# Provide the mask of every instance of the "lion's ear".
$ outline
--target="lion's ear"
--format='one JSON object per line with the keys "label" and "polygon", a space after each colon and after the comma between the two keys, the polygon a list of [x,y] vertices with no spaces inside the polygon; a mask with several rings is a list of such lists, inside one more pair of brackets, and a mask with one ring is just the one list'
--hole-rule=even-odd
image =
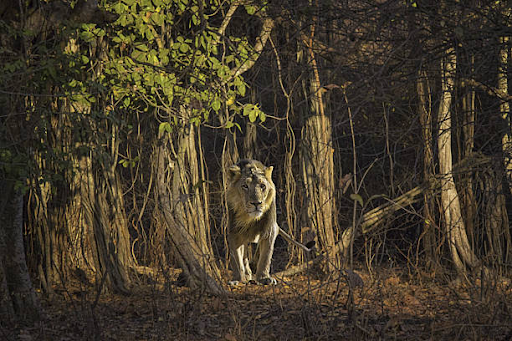
{"label": "lion's ear", "polygon": [[265,177],[270,181],[272,181],[272,176],[273,166],[270,166],[265,169]]}
{"label": "lion's ear", "polygon": [[228,168],[227,173],[227,177],[229,182],[235,181],[241,174],[241,170],[239,166],[235,164]]}

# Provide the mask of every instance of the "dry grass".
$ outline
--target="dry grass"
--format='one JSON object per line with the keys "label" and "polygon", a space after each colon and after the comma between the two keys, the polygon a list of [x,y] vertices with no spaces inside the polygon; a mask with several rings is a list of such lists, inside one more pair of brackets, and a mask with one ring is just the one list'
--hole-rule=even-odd
{"label": "dry grass", "polygon": [[3,326],[0,335],[6,340],[257,340],[370,340],[387,339],[412,340],[512,340],[512,284],[506,280],[490,280],[482,286],[476,280],[474,285],[441,283],[426,279],[411,281],[400,275],[400,269],[374,271],[373,279],[362,271],[358,271],[365,283],[363,287],[348,288],[345,276],[332,276],[321,281],[302,276],[282,279],[277,286],[246,285],[235,288],[226,297],[215,297],[158,281],[137,287],[130,296],[102,295],[95,305],[95,291],[82,291],[77,288],[65,290],[61,288],[51,299],[41,299],[47,315],[37,326],[25,326],[21,324],[10,328]]}

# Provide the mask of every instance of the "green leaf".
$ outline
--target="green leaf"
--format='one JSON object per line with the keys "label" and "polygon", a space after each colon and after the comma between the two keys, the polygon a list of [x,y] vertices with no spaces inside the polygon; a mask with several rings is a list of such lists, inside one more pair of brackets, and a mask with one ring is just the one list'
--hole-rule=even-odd
{"label": "green leaf", "polygon": [[246,5],[245,8],[248,14],[250,15],[254,15],[256,13],[256,9],[258,9],[254,6],[250,5]]}
{"label": "green leaf", "polygon": [[131,55],[131,57],[137,61],[142,62],[146,62],[146,55],[143,53],[137,50],[134,50]]}
{"label": "green leaf", "polygon": [[86,31],[82,31],[80,34],[81,39],[85,41],[86,42],[90,42],[94,40],[95,38],[94,34],[92,32]]}
{"label": "green leaf", "polygon": [[152,41],[154,39],[154,35],[152,31],[148,29],[148,30],[145,31],[146,39],[147,37],[148,41]]}
{"label": "green leaf", "polygon": [[141,51],[142,51],[146,52],[149,51],[149,47],[147,45],[143,44],[139,44],[135,46],[135,48]]}
{"label": "green leaf", "polygon": [[194,14],[193,16],[192,14],[192,22],[194,26],[198,26],[200,24],[200,20],[198,15]]}
{"label": "green leaf", "polygon": [[148,62],[151,64],[155,65],[159,65],[159,61],[157,56],[157,52],[155,50],[151,50],[148,56]]}
{"label": "green leaf", "polygon": [[244,83],[242,82],[237,85],[237,89],[238,93],[242,96],[245,96],[246,91],[246,87]]}
{"label": "green leaf", "polygon": [[258,116],[258,110],[252,110],[249,114],[249,118],[250,122],[255,122]]}
{"label": "green leaf", "polygon": [[126,15],[121,15],[123,16],[120,16],[118,20],[121,26],[126,26],[128,24],[127,17]]}
{"label": "green leaf", "polygon": [[161,122],[159,126],[159,135],[163,134],[164,130],[165,131],[169,133],[173,132],[172,131],[172,128],[169,122]]}
{"label": "green leaf", "polygon": [[164,16],[159,13],[156,13],[156,12],[151,15],[151,19],[155,24],[160,26],[161,25],[164,23]]}
{"label": "green leaf", "polygon": [[124,4],[120,2],[119,2],[113,6],[114,11],[118,14],[121,14],[125,12],[127,8],[128,7]]}
{"label": "green leaf", "polygon": [[244,106],[243,110],[243,114],[244,116],[248,116],[253,110],[254,109],[254,105],[250,104],[248,104]]}
{"label": "green leaf", "polygon": [[179,46],[179,50],[184,53],[186,53],[189,49],[189,48],[188,44],[184,43],[183,43]]}
{"label": "green leaf", "polygon": [[211,105],[213,109],[217,112],[219,111],[221,107],[221,103],[220,103],[219,99],[216,98],[212,103]]}
{"label": "green leaf", "polygon": [[355,201],[356,201],[361,205],[359,206],[363,206],[363,197],[362,199],[361,195],[353,193],[353,194],[350,195],[350,198]]}
{"label": "green leaf", "polygon": [[195,125],[196,126],[200,126],[201,120],[201,118],[199,117],[194,117],[190,119],[190,123]]}

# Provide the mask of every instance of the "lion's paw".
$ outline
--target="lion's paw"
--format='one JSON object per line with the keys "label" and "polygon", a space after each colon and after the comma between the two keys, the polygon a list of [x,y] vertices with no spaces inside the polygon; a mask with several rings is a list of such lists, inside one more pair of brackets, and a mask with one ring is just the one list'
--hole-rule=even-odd
{"label": "lion's paw", "polygon": [[263,285],[277,285],[277,280],[275,278],[271,277],[265,277],[267,278],[262,278],[258,280],[259,283]]}

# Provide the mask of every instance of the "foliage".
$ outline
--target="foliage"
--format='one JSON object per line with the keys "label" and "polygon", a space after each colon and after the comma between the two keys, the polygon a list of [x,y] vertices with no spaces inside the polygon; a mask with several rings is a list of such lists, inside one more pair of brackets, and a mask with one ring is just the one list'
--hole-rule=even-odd
{"label": "foliage", "polygon": [[[98,81],[109,93],[117,108],[133,111],[147,112],[155,110],[173,125],[180,125],[184,114],[181,110],[186,109],[189,122],[198,125],[209,120],[211,113],[219,115],[226,106],[234,113],[240,113],[242,109],[234,100],[237,96],[245,96],[247,85],[241,76],[234,76],[234,72],[245,62],[252,48],[247,38],[230,35],[220,35],[218,26],[223,21],[222,8],[230,4],[214,0],[205,2],[188,0],[173,1],[165,0],[142,0],[104,1],[104,10],[117,14],[117,20],[104,29],[94,24],[85,24],[81,26],[79,37],[82,42],[93,46],[99,37],[106,40],[106,54],[103,67]],[[258,115],[264,122],[264,114],[254,108],[248,111],[244,108],[243,112],[253,122]],[[170,125],[160,125],[159,130],[170,132]],[[87,50],[83,49],[81,60],[86,59]]]}
{"label": "foliage", "polygon": [[[187,123],[199,125],[211,119],[211,115],[228,114],[223,127],[240,127],[233,119],[233,115],[247,116],[250,121],[265,121],[266,116],[257,105],[242,103],[235,99],[246,96],[247,85],[242,76],[234,72],[243,65],[254,49],[246,36],[219,32],[224,12],[233,2],[209,1],[131,0],[113,1],[107,0],[100,4],[100,9],[116,15],[116,20],[107,24],[84,23],[76,24],[70,22],[51,32],[47,40],[33,45],[29,51],[15,53],[6,47],[0,48],[4,58],[0,67],[0,88],[10,102],[1,104],[9,107],[21,105],[25,95],[37,95],[37,103],[47,108],[43,111],[25,117],[34,122],[25,128],[31,138],[29,144],[51,164],[65,164],[67,155],[55,149],[47,139],[54,111],[47,106],[62,106],[65,101],[72,104],[68,116],[73,139],[86,142],[92,135],[84,132],[93,128],[82,121],[82,114],[97,121],[108,120],[129,133],[133,120],[132,113],[157,113],[160,120],[159,132],[172,132],[172,126],[181,126]],[[14,42],[18,40],[33,41],[37,32],[18,28],[16,24],[0,21],[4,40]],[[20,170],[27,172],[37,168],[26,153],[16,153],[16,160],[7,157],[13,150],[4,148],[2,167],[11,169],[22,160]],[[257,20],[255,6],[244,6],[238,10],[243,16]],[[45,181],[53,181],[61,169],[45,170],[48,174],[35,175]],[[125,167],[134,165],[139,159],[125,159],[118,162]],[[55,48],[54,41],[66,42],[64,48]],[[80,154],[84,152],[82,145],[71,152]],[[33,106],[27,110],[41,111]],[[24,179],[29,174],[21,174]]]}

